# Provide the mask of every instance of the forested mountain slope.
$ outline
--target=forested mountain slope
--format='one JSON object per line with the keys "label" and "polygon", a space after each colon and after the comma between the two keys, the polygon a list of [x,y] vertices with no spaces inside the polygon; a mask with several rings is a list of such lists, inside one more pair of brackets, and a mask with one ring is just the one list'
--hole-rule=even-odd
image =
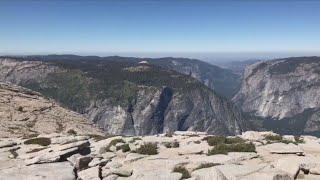
{"label": "forested mountain slope", "polygon": [[14,58],[0,58],[0,81],[9,81],[42,93],[46,96],[54,99],[64,106],[87,116],[90,120],[99,125],[108,133],[115,134],[140,135],[153,134],[176,130],[187,130],[204,131],[217,134],[237,134],[248,127],[240,110],[230,102],[217,94],[197,80],[189,76],[151,64],[140,64],[136,61],[124,58],[115,60],[109,59],[101,59],[94,57],[68,56],[38,56],[34,57]]}

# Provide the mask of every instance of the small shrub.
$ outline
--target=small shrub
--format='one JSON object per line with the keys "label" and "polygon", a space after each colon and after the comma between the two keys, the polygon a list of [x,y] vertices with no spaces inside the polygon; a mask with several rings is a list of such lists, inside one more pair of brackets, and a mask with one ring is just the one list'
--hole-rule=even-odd
{"label": "small shrub", "polygon": [[120,149],[122,149],[122,152],[129,152],[131,150],[129,146],[129,144],[123,144]]}
{"label": "small shrub", "polygon": [[174,172],[181,173],[182,175],[182,179],[186,179],[191,177],[190,173],[189,172],[185,167],[181,166],[178,166],[174,168],[173,171]]}
{"label": "small shrub", "polygon": [[138,137],[134,137],[130,142],[130,143],[134,143],[135,141],[142,140],[142,138]]}
{"label": "small shrub", "polygon": [[37,144],[43,146],[47,146],[51,144],[51,140],[52,139],[43,137],[39,137],[37,138],[29,139],[25,141],[24,140],[24,144]]}
{"label": "small shrub", "polygon": [[220,144],[229,144],[244,143],[245,141],[245,140],[239,137],[234,137],[228,138],[221,136],[208,136],[210,137],[206,137],[202,140],[206,140],[207,142],[210,146],[214,146]]}
{"label": "small shrub", "polygon": [[66,132],[70,135],[77,135],[77,132],[74,130],[72,129],[70,129]]}
{"label": "small shrub", "polygon": [[162,144],[167,148],[172,148],[171,143],[169,142],[163,142]]}
{"label": "small shrub", "polygon": [[294,138],[296,143],[305,143],[303,139],[299,136],[295,136]]}
{"label": "small shrub", "polygon": [[207,155],[223,154],[227,154],[228,152],[228,145],[223,144],[219,144],[217,145],[213,148],[209,150],[208,151]]}
{"label": "small shrub", "polygon": [[226,144],[232,144],[241,143],[245,143],[245,140],[239,137],[235,137],[233,138],[226,138],[225,141]]}
{"label": "small shrub", "polygon": [[10,149],[9,151],[12,155],[15,160],[18,156],[18,153],[15,151],[18,149]]}
{"label": "small shrub", "polygon": [[23,107],[21,106],[19,106],[18,109],[18,111],[22,112],[23,111]]}
{"label": "small shrub", "polygon": [[174,148],[178,148],[180,145],[178,141],[174,141],[172,144],[173,149]]}
{"label": "small shrub", "polygon": [[281,141],[283,139],[282,136],[278,135],[269,135],[265,136],[265,139],[271,141]]}
{"label": "small shrub", "polygon": [[156,143],[148,143],[141,145],[136,151],[137,153],[142,154],[149,155],[153,155],[158,154],[157,145]]}
{"label": "small shrub", "polygon": [[226,138],[222,136],[209,136],[202,139],[208,142],[207,143],[210,145],[208,146],[214,146],[218,144],[224,143]]}
{"label": "small shrub", "polygon": [[297,136],[294,137],[295,141],[285,139],[284,140],[282,136],[278,135],[269,135],[264,138],[267,140],[267,144],[275,143],[278,142],[288,144],[292,143],[294,144],[303,143],[303,140],[299,139],[301,138]]}
{"label": "small shrub", "polygon": [[255,149],[256,151],[254,144],[250,143],[249,144],[245,143],[238,143],[236,144],[219,144],[215,146],[215,147],[210,150],[208,150],[208,155],[222,154],[226,154],[230,152],[256,152]]}
{"label": "small shrub", "polygon": [[118,143],[124,143],[126,142],[122,139],[114,139],[108,144],[112,146],[117,144]]}
{"label": "small shrub", "polygon": [[189,137],[201,137],[197,134],[189,134],[191,135],[186,135]]}
{"label": "small shrub", "polygon": [[209,168],[214,166],[221,165],[220,163],[205,163],[201,164],[196,168],[194,170],[202,169],[205,168]]}
{"label": "small shrub", "polygon": [[276,142],[280,142],[286,144],[291,144],[289,143],[298,144],[296,142],[289,140],[283,139],[281,140]]}
{"label": "small shrub", "polygon": [[178,141],[173,141],[175,142],[163,142],[163,145],[167,148],[178,148],[180,145]]}
{"label": "small shrub", "polygon": [[165,135],[165,137],[173,137],[173,132],[166,132]]}

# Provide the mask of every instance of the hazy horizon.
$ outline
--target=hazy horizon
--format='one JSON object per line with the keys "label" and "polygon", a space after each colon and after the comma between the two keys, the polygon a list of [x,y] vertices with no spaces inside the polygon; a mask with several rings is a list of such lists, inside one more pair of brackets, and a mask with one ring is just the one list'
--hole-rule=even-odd
{"label": "hazy horizon", "polygon": [[159,57],[168,56],[194,58],[206,60],[240,60],[262,58],[273,58],[294,56],[315,55],[320,55],[320,26],[318,22],[320,2],[312,0],[302,1],[297,0],[259,1],[248,0],[238,1],[233,0],[219,1],[164,0],[162,1],[146,0],[128,1],[130,0],[114,1],[110,0],[102,1],[70,0],[66,1],[58,0],[44,0],[40,1],[34,0],[1,0],[0,5],[0,22],[3,28],[0,29],[0,51],[1,55],[56,54],[69,54],[105,56],[110,55]]}
{"label": "hazy horizon", "polygon": [[37,55],[41,56],[52,55],[67,55],[90,56],[98,56],[102,57],[111,56],[134,57],[141,58],[162,58],[166,57],[185,58],[197,59],[209,62],[220,62],[224,61],[228,62],[233,61],[260,60],[268,60],[272,59],[292,57],[309,56],[320,56],[320,52],[200,52],[196,53],[196,52],[191,53],[185,52],[126,52],[112,52],[108,53],[104,52],[89,53],[71,52],[57,52],[35,53],[1,53],[0,51],[0,56],[32,56]]}

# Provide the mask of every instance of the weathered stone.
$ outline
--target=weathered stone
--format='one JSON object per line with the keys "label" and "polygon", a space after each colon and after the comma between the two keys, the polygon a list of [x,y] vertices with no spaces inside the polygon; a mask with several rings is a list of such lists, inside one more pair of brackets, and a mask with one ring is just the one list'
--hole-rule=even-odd
{"label": "weathered stone", "polygon": [[122,177],[128,177],[132,175],[133,170],[131,169],[126,168],[122,167],[113,169],[110,169],[112,173]]}
{"label": "weathered stone", "polygon": [[135,151],[139,148],[138,147],[137,145],[133,143],[130,143],[128,144],[131,151]]}
{"label": "weathered stone", "polygon": [[287,140],[295,142],[295,137],[292,135],[284,135],[281,137],[285,140]]}
{"label": "weathered stone", "polygon": [[[264,180],[291,180],[296,177],[299,172],[299,178],[310,179],[318,176],[317,173],[320,166],[319,154],[317,150],[317,146],[311,151],[305,151],[305,156],[297,156],[294,154],[282,154],[270,153],[270,149],[266,148],[270,145],[257,146],[257,153],[249,152],[230,152],[226,155],[220,154],[208,156],[205,154],[187,154],[181,155],[180,152],[197,151],[200,149],[207,150],[211,148],[203,139],[203,137],[193,136],[175,136],[171,137],[157,136],[143,136],[141,142],[156,142],[156,143],[176,141],[181,145],[177,148],[167,148],[163,146],[158,147],[159,154],[150,156],[135,153],[109,152],[98,154],[96,150],[87,155],[83,155],[79,153],[79,149],[84,148],[95,148],[95,142],[89,146],[86,140],[73,142],[66,144],[53,144],[49,145],[43,150],[37,151],[38,145],[30,145],[20,144],[21,140],[17,138],[13,140],[19,144],[16,146],[3,148],[0,152],[0,180],[2,170],[18,167],[43,166],[53,163],[53,164],[68,160],[69,166],[74,168],[76,174],[80,174],[79,178],[94,179],[141,180],[139,179],[152,180],[172,179],[175,180],[181,179],[182,174],[178,172],[173,172],[175,167],[182,166],[186,168],[191,174],[190,180],[205,179],[217,179],[216,176],[221,179],[227,178],[229,180],[249,180],[253,179]],[[15,151],[20,155],[15,159],[7,158],[12,154],[9,150],[13,148],[21,148]],[[195,141],[202,141],[202,143],[188,143]],[[314,141],[305,144],[316,144]],[[31,151],[35,148],[35,152]],[[28,166],[25,166],[25,161]],[[127,140],[124,136],[123,139]]]}
{"label": "weathered stone", "polygon": [[131,153],[127,154],[125,160],[124,161],[125,165],[127,163],[132,163],[130,162],[136,161],[145,157],[147,157],[147,155],[145,155],[134,153]]}
{"label": "weathered stone", "polygon": [[297,145],[290,143],[291,144],[277,143],[271,143],[273,144],[269,144],[262,147],[267,150],[271,153],[280,154],[302,154],[304,153],[303,149],[302,149]]}
{"label": "weathered stone", "polygon": [[53,138],[65,136],[63,134],[54,132],[55,133],[41,134],[36,137],[42,137],[51,138],[49,139]]}
{"label": "weathered stone", "polygon": [[120,177],[118,175],[112,174],[111,175],[104,177],[103,176],[103,180],[116,180]]}
{"label": "weathered stone", "polygon": [[103,166],[109,162],[111,160],[107,159],[97,158],[93,158],[93,159],[89,164],[89,165],[87,166],[92,167],[100,165]]}
{"label": "weathered stone", "polygon": [[24,146],[20,146],[21,148],[16,152],[20,155],[30,154],[36,152],[40,152],[38,151],[44,150],[50,147],[46,147],[39,145],[35,144],[31,144],[29,145]]}
{"label": "weathered stone", "polygon": [[319,139],[317,137],[308,135],[301,136],[301,137],[306,143],[310,143],[317,142],[315,143],[319,142]]}
{"label": "weathered stone", "polygon": [[195,136],[200,135],[198,136],[203,135],[207,135],[207,133],[206,132],[202,132],[188,131],[176,131],[175,130],[174,135],[187,136]]}
{"label": "weathered stone", "polygon": [[125,143],[120,142],[115,145],[116,149],[120,148],[121,146],[125,144]]}
{"label": "weathered stone", "polygon": [[67,158],[67,159],[70,163],[72,166],[75,166],[77,159],[78,158],[83,156],[79,154],[75,154]]}
{"label": "weathered stone", "polygon": [[106,149],[108,145],[109,145],[112,140],[122,138],[122,136],[113,136],[115,137],[111,137],[100,141],[94,142],[91,143],[91,147],[92,153],[97,154],[101,154],[105,153],[107,149]]}
{"label": "weathered stone", "polygon": [[41,180],[45,179],[52,180],[72,180],[74,179],[73,168],[68,162],[59,162],[57,163],[39,164],[28,166],[18,166],[10,168],[4,169],[0,169],[0,179],[3,180],[23,180],[21,179],[30,180]]}
{"label": "weathered stone", "polygon": [[257,172],[244,176],[238,179],[241,180],[293,180],[293,178],[287,173],[283,171],[274,168],[272,169],[268,169]]}
{"label": "weathered stone", "polygon": [[[143,174],[140,174],[136,176],[131,176],[130,179],[139,180],[180,180],[182,179],[182,175],[181,173],[171,172],[166,172],[157,171],[153,172],[147,172]],[[125,180],[120,177],[116,180]]]}
{"label": "weathered stone", "polygon": [[63,151],[57,151],[49,153],[43,154],[38,155],[40,156],[36,156],[30,159],[25,160],[25,163],[28,165],[35,164],[50,163],[59,161],[62,157],[66,159],[65,155],[71,155],[77,152],[78,148],[76,146],[75,148],[71,148]]}
{"label": "weathered stone", "polygon": [[100,155],[105,159],[110,160],[115,157],[116,157],[116,154],[112,152],[106,152]]}
{"label": "weathered stone", "polygon": [[212,168],[207,168],[199,169],[195,171],[192,172],[191,175],[195,180],[228,180],[223,174],[221,171],[214,167],[210,167]]}
{"label": "weathered stone", "polygon": [[110,161],[112,162],[108,162],[105,167],[106,168],[118,168],[122,167],[123,164],[119,162],[115,161]]}
{"label": "weathered stone", "polygon": [[11,147],[17,145],[17,143],[13,141],[0,141],[0,148]]}
{"label": "weathered stone", "polygon": [[89,163],[91,162],[92,158],[93,157],[87,156],[83,156],[81,157],[77,157],[75,163],[75,168],[79,170],[81,170],[87,168]]}
{"label": "weathered stone", "polygon": [[300,169],[299,164],[289,162],[289,161],[286,160],[288,159],[283,160],[285,159],[280,159],[280,161],[279,159],[275,165],[276,168],[288,173],[292,179],[295,179],[296,178],[298,174]]}
{"label": "weathered stone", "polygon": [[117,150],[116,146],[112,146],[108,148],[110,149],[109,150],[113,152],[116,152]]}
{"label": "weathered stone", "polygon": [[74,142],[87,140],[89,138],[86,136],[62,136],[64,137],[59,137],[51,138],[51,144],[65,144],[72,143]]}
{"label": "weathered stone", "polygon": [[[34,136],[40,134],[48,134],[56,132],[66,132],[67,129],[73,129],[84,134],[86,133],[90,134],[93,133],[100,134],[101,130],[95,127],[86,119],[81,115],[61,107],[51,99],[44,98],[41,94],[22,87],[6,83],[0,83],[0,126],[0,137],[9,137]],[[21,76],[22,78],[38,76],[44,77],[44,73],[49,70],[54,70],[49,67],[40,72],[29,76],[23,75]],[[0,81],[4,82],[5,75],[2,74],[5,66],[2,60],[0,60]],[[41,63],[37,63],[38,65],[34,66],[30,64],[25,67],[25,63],[19,64],[28,70],[33,69],[38,69]],[[14,76],[15,83],[18,83],[18,77]],[[22,67],[18,71],[24,71]]]}
{"label": "weathered stone", "polygon": [[243,132],[241,136],[240,134],[240,137],[247,140],[256,141],[260,141],[264,139],[266,137],[264,136],[271,135],[277,135],[277,134],[270,131],[261,132],[253,131],[245,131],[247,132]]}
{"label": "weathered stone", "polygon": [[80,149],[85,148],[90,146],[90,144],[88,140],[83,140],[85,141],[80,141],[67,144],[62,145],[55,148],[53,149],[56,150],[61,151],[76,147]]}
{"label": "weathered stone", "polygon": [[78,180],[100,180],[99,174],[100,172],[100,168],[98,166],[94,166],[96,167],[93,167],[83,170],[79,172],[78,173]]}
{"label": "weathered stone", "polygon": [[268,165],[266,164],[248,165],[239,165],[231,164],[228,164],[224,165],[216,166],[214,167],[221,171],[224,176],[228,179],[236,179],[249,174],[257,172],[262,169],[266,167]]}
{"label": "weathered stone", "polygon": [[[291,175],[295,173],[294,172],[296,168],[297,167],[302,170],[304,171],[308,171],[313,168],[320,166],[320,161],[316,157],[310,156],[303,157],[301,156],[290,156],[288,157],[284,157],[280,159],[277,160],[274,164],[274,166],[287,172],[291,172]],[[289,170],[286,170],[287,169]]]}
{"label": "weathered stone", "polygon": [[101,168],[101,174],[102,178],[106,178],[107,177],[113,175],[113,174],[110,168],[109,167],[107,168],[108,167],[105,167]]}
{"label": "weathered stone", "polygon": [[228,157],[231,157],[232,159],[231,161],[235,163],[240,161],[249,160],[255,158],[259,157],[258,156],[258,154],[253,152],[229,152],[228,155]]}
{"label": "weathered stone", "polygon": [[320,175],[320,166],[319,165],[316,167],[312,168],[311,167],[309,172],[312,174],[319,175]]}

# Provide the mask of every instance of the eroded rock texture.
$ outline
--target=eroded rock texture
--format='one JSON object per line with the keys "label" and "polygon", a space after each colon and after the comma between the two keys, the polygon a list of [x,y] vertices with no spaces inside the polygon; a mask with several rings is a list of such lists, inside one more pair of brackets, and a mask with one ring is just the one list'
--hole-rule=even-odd
{"label": "eroded rock texture", "polygon": [[53,101],[44,97],[38,93],[21,87],[10,84],[0,83],[0,137],[27,136],[42,133],[65,132],[72,129],[76,132],[85,133],[101,133],[98,128],[93,127],[91,123],[81,115],[72,111],[63,108]]}
{"label": "eroded rock texture", "polygon": [[310,133],[319,134],[320,128],[320,58],[316,57],[300,57],[296,58],[282,59],[257,63],[248,67],[245,72],[241,88],[237,95],[233,99],[244,111],[253,113],[257,115],[268,119],[265,123],[266,127],[271,128],[278,132],[299,134],[300,133]]}

